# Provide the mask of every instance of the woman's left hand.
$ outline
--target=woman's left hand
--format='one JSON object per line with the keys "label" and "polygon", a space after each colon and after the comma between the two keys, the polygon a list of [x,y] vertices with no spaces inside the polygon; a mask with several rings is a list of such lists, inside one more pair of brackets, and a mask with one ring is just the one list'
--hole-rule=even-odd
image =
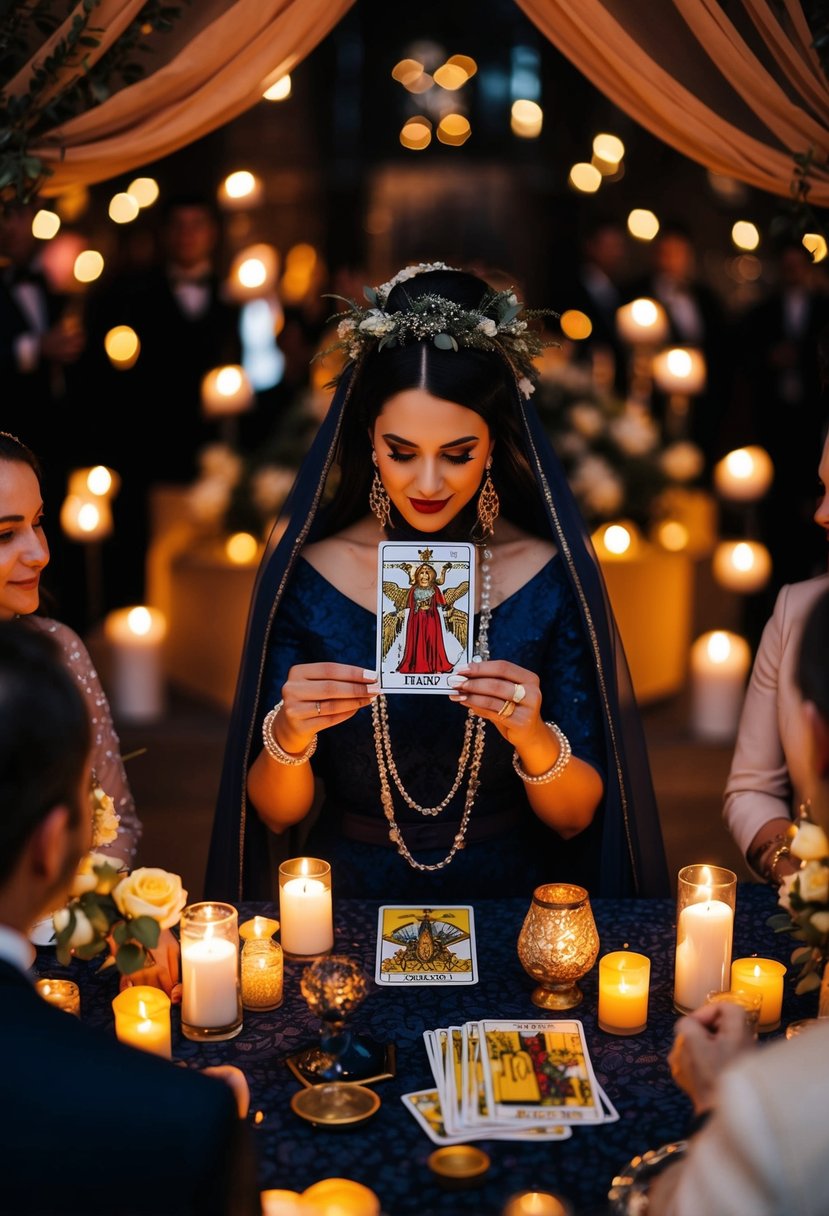
{"label": "woman's left hand", "polygon": [[159,988],[166,992],[175,1005],[181,1001],[180,966],[180,949],[178,941],[170,929],[163,929],[160,933],[158,944],[152,951],[148,951],[151,960],[147,966],[120,979],[120,990],[137,985],[146,985]]}
{"label": "woman's left hand", "polygon": [[447,682],[456,690],[449,699],[461,702],[471,711],[492,722],[503,736],[516,748],[542,732],[549,733],[541,717],[541,693],[538,675],[504,660],[490,660],[463,665]]}

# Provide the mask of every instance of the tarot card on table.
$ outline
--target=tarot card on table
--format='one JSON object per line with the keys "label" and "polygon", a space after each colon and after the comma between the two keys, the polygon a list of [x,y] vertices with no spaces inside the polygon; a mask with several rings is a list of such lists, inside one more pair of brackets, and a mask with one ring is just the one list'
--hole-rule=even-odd
{"label": "tarot card on table", "polygon": [[415,908],[405,905],[386,905],[379,908],[375,979],[382,986],[406,985],[417,988],[426,985],[449,986],[478,983],[473,907],[469,906],[434,908]]}

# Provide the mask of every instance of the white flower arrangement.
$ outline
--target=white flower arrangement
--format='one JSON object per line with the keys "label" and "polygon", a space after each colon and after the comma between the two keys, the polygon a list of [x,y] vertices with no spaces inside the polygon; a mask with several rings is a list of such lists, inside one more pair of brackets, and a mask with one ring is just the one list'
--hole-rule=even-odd
{"label": "white flower arrangement", "polygon": [[785,911],[770,918],[769,923],[777,932],[790,932],[795,939],[804,944],[793,951],[790,962],[798,968],[799,977],[795,990],[798,996],[818,988],[829,956],[829,838],[820,826],[806,819],[801,819],[790,843],[791,854],[801,860],[801,867],[796,873],[786,876],[780,886],[778,901]]}

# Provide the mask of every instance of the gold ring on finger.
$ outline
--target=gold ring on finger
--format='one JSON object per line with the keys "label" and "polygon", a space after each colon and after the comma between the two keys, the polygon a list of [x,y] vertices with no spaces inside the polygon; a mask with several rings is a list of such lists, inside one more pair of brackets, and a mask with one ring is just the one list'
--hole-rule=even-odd
{"label": "gold ring on finger", "polygon": [[516,706],[515,702],[510,699],[504,701],[502,706],[498,712],[498,716],[506,718],[510,717],[515,710]]}
{"label": "gold ring on finger", "polygon": [[515,683],[512,697],[512,701],[516,704],[520,704],[526,696],[526,691],[524,686],[519,683]]}

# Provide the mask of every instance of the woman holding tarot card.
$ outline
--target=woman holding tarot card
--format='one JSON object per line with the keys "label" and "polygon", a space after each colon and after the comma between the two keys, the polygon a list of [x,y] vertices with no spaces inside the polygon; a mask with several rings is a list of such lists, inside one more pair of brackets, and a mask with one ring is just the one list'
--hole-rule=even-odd
{"label": "woman holding tarot card", "polygon": [[408,268],[339,314],[338,345],[348,357],[331,406],[296,479],[257,578],[229,737],[205,883],[208,898],[270,898],[272,890],[271,844],[279,838],[331,862],[337,893],[433,902],[530,893],[540,881],[579,881],[594,895],[666,895],[669,885],[641,727],[622,649],[599,568],[575,501],[529,401],[537,373],[532,359],[550,342],[511,291],[494,291],[478,277],[437,263]]}

